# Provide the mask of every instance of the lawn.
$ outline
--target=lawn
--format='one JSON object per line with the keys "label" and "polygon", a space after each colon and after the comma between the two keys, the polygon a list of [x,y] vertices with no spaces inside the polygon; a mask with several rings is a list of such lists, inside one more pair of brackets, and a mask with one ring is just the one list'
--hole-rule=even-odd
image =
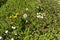
{"label": "lawn", "polygon": [[60,40],[60,0],[0,0],[0,40]]}

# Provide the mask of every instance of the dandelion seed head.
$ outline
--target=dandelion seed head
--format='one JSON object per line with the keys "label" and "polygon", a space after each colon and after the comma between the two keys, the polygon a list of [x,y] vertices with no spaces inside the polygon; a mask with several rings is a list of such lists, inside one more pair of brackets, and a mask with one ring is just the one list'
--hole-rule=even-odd
{"label": "dandelion seed head", "polygon": [[27,14],[25,14],[24,13],[23,18],[27,18]]}

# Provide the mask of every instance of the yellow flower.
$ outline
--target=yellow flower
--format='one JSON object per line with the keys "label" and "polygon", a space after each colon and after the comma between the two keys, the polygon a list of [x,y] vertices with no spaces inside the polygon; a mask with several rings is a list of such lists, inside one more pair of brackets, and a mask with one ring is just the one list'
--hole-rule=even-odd
{"label": "yellow flower", "polygon": [[20,14],[17,12],[16,15],[17,16]]}
{"label": "yellow flower", "polygon": [[13,16],[13,18],[17,18],[17,16]]}

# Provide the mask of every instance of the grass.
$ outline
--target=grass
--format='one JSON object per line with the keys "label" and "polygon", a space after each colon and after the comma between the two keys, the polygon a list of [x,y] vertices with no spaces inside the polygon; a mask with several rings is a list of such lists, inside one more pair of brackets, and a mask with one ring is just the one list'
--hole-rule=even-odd
{"label": "grass", "polygon": [[60,38],[60,4],[58,4],[58,0],[2,0],[4,1],[1,0],[0,3],[0,40],[59,40]]}

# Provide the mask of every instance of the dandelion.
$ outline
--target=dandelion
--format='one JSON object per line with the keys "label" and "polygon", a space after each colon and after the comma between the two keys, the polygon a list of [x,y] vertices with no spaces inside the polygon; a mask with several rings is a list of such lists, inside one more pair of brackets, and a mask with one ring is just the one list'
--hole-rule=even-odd
{"label": "dandelion", "polygon": [[27,18],[27,14],[25,14],[24,13],[23,18]]}
{"label": "dandelion", "polygon": [[11,40],[14,40],[14,38],[11,38]]}
{"label": "dandelion", "polygon": [[6,30],[5,33],[8,33],[8,30]]}
{"label": "dandelion", "polygon": [[2,39],[2,36],[0,36],[0,39]]}
{"label": "dandelion", "polygon": [[12,26],[12,29],[16,29],[16,27]]}
{"label": "dandelion", "polygon": [[18,17],[17,16],[13,16],[14,19]]}
{"label": "dandelion", "polygon": [[26,8],[26,12],[27,11],[30,9]]}

